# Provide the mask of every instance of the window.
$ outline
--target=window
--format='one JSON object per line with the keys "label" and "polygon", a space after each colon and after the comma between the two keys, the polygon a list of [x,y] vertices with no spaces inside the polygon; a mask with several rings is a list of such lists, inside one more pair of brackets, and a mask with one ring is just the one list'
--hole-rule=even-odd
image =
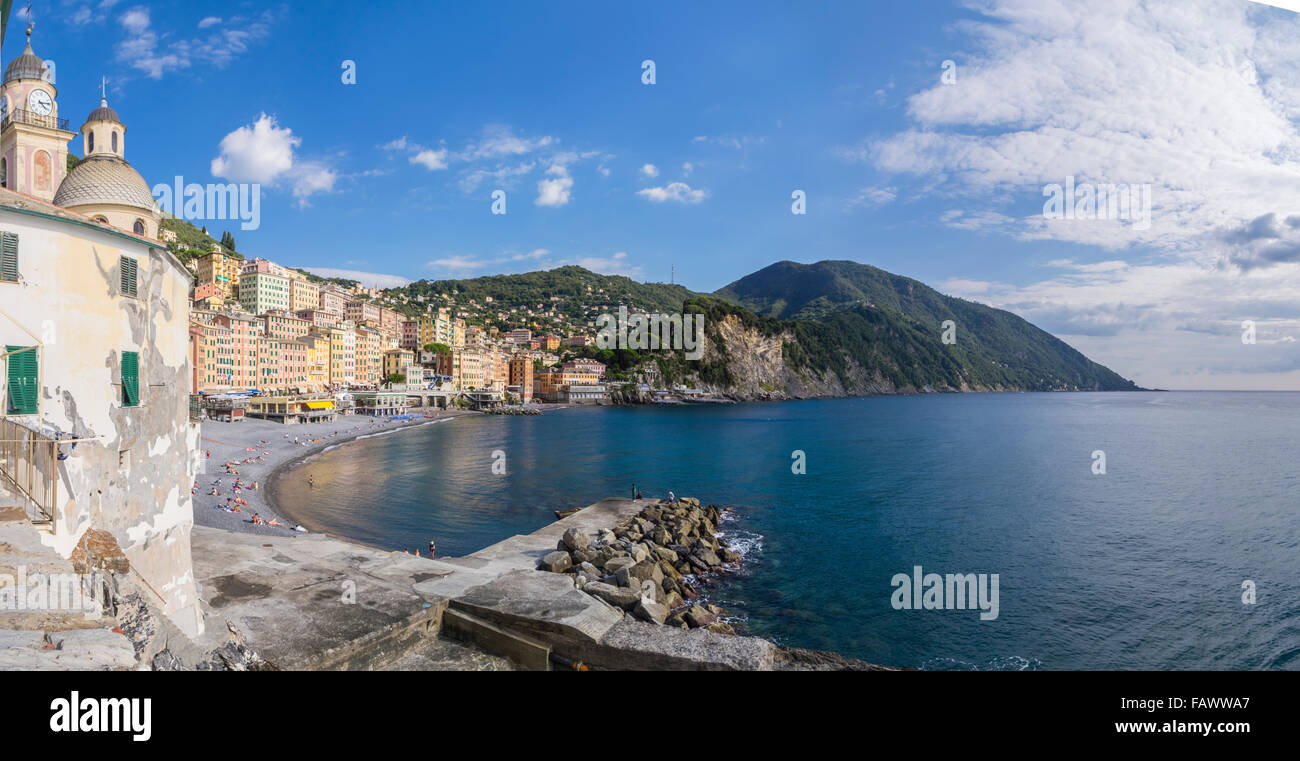
{"label": "window", "polygon": [[133,226],[133,231],[137,234],[144,235],[146,231],[144,223],[142,219],[136,219]]}
{"label": "window", "polygon": [[137,263],[135,259],[123,256],[120,260],[121,292],[123,296],[137,297]]}
{"label": "window", "polygon": [[10,282],[15,283],[19,281],[18,258],[18,235],[7,232],[0,232],[0,282]]}
{"label": "window", "polygon": [[115,154],[118,150],[118,133],[113,130],[111,140],[112,146],[112,150]]}
{"label": "window", "polygon": [[[7,395],[7,412],[12,415],[37,414],[37,392],[38,360],[36,347],[6,346],[8,370]],[[15,353],[23,349],[29,350]]]}
{"label": "window", "polygon": [[134,407],[139,405],[139,368],[138,353],[133,351],[123,351],[121,361],[121,402],[123,407]]}
{"label": "window", "polygon": [[7,187],[7,159],[0,158],[0,187]]}
{"label": "window", "polygon": [[93,130],[87,133],[88,144],[87,151],[89,153],[93,153],[95,149],[94,146],[94,132]]}

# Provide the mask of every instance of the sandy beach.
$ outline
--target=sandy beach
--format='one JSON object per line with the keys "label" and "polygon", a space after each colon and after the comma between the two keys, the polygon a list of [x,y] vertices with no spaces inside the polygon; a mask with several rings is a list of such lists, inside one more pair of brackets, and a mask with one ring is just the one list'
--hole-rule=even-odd
{"label": "sandy beach", "polygon": [[[268,536],[295,536],[294,524],[271,508],[267,500],[267,481],[277,469],[333,446],[364,436],[482,413],[458,410],[428,410],[425,418],[395,422],[360,415],[342,416],[331,422],[291,425],[251,418],[235,423],[206,420],[202,423],[200,445],[203,449],[203,467],[196,479],[198,487],[194,494],[194,520],[197,525]],[[240,506],[240,513],[218,509],[237,497],[248,503]],[[254,525],[253,514],[265,521],[277,520],[282,526]],[[237,479],[240,483],[239,491],[233,490]],[[255,482],[260,488],[250,488]]]}

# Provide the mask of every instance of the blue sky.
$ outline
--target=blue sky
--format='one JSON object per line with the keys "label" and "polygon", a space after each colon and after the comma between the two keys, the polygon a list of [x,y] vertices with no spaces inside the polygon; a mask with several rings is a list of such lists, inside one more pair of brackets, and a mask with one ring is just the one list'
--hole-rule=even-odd
{"label": "blue sky", "polygon": [[[920,279],[945,291],[1017,312],[1141,384],[1173,388],[1297,388],[1300,371],[1300,71],[1300,27],[1292,13],[1238,0],[1160,2],[1015,0],[813,3],[611,3],[607,2],[160,4],[34,2],[36,53],[57,63],[60,112],[76,126],[97,103],[99,77],[109,77],[109,101],[128,125],[127,159],[151,182],[260,182],[264,193],[259,230],[232,228],[242,253],[380,282],[526,271],[569,263],[664,282],[675,264],[678,282],[708,291],[778,260],[852,259]],[[1044,219],[1043,189],[1066,179],[1152,186],[1152,221]],[[16,8],[4,50],[6,62],[21,51],[23,14]],[[491,192],[506,191],[507,214],[491,215]],[[791,214],[793,190],[807,193],[807,215]],[[1243,320],[1256,320],[1256,344],[1241,343]],[[340,81],[344,60],[356,61],[356,85]],[[644,59],[655,61],[656,83],[642,84]]]}

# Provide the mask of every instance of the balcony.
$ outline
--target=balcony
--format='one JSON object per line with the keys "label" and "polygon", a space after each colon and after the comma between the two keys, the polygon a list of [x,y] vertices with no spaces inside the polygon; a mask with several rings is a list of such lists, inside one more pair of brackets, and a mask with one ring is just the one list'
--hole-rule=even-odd
{"label": "balcony", "polygon": [[62,118],[56,119],[53,115],[43,116],[24,109],[15,109],[0,119],[0,129],[8,127],[10,123],[18,123],[51,129],[56,129],[68,131],[68,119]]}

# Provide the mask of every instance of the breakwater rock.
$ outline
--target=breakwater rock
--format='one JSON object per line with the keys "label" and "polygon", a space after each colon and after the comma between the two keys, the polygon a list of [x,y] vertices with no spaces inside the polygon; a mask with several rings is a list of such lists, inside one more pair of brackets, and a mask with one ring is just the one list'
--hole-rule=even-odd
{"label": "breakwater rock", "polygon": [[528,407],[499,407],[485,410],[485,414],[504,415],[540,415],[544,413],[539,409]]}
{"label": "breakwater rock", "polygon": [[575,529],[566,530],[556,548],[538,563],[541,570],[571,575],[579,588],[644,621],[687,629],[701,628],[720,633],[736,633],[723,619],[726,610],[698,599],[701,579],[721,574],[740,562],[740,557],[717,532],[723,509],[715,505],[700,506],[698,498],[682,498],[673,503],[662,501],[650,504],[638,514],[592,536]]}

